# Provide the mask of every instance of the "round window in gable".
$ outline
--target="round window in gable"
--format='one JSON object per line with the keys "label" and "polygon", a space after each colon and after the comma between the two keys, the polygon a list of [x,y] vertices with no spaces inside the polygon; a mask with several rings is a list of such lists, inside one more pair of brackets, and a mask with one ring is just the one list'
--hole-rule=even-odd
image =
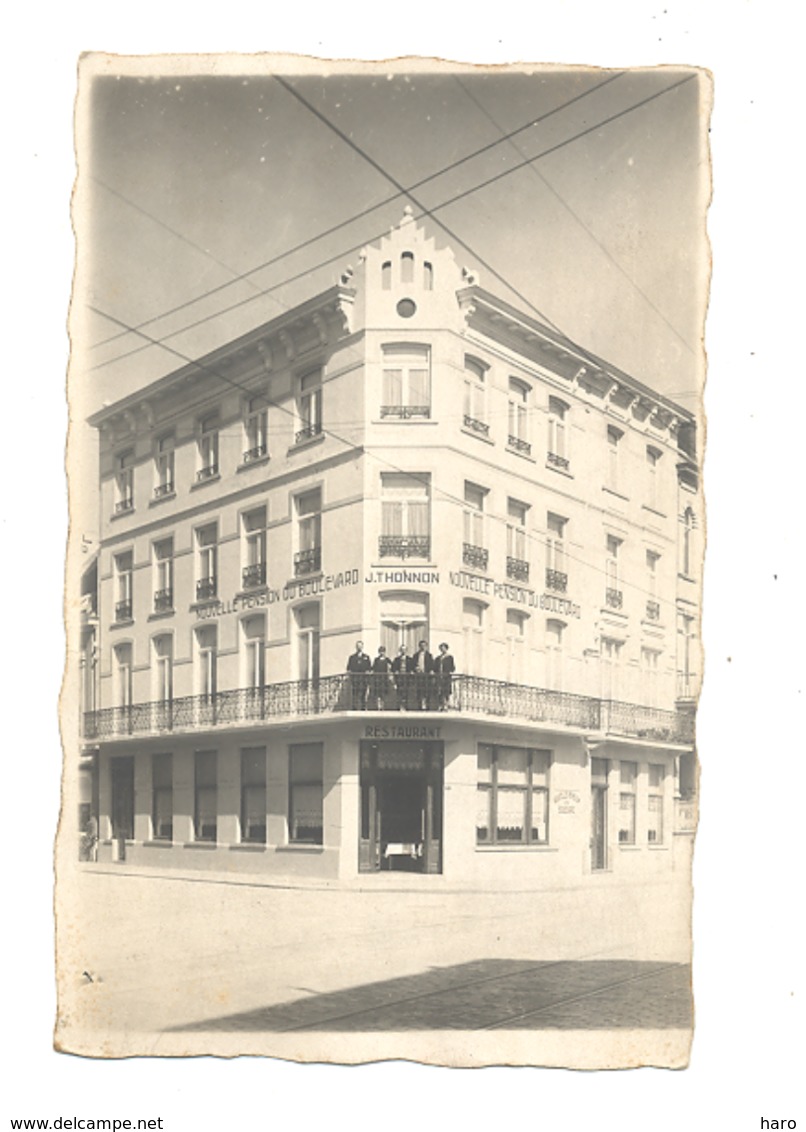
{"label": "round window in gable", "polygon": [[417,310],[415,302],[407,297],[399,301],[396,308],[398,315],[403,318],[409,318],[413,316]]}

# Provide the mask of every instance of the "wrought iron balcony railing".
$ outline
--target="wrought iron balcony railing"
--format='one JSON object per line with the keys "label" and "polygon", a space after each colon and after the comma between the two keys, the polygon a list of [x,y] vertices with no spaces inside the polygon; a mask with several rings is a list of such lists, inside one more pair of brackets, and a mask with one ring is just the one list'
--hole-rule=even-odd
{"label": "wrought iron balcony railing", "polygon": [[646,603],[646,616],[648,620],[658,621],[660,618],[660,606],[659,602],[652,600],[648,600]]}
{"label": "wrought iron balcony railing", "polygon": [[173,494],[175,489],[173,481],[171,480],[156,485],[153,492],[154,498],[161,498]]}
{"label": "wrought iron balcony railing", "polygon": [[132,619],[132,599],[125,599],[115,603],[115,622],[128,621]]}
{"label": "wrought iron balcony railing", "polygon": [[307,440],[320,435],[323,431],[321,423],[311,423],[296,431],[295,438],[295,443],[300,444]]}
{"label": "wrought iron balcony railing", "polygon": [[[264,687],[220,691],[211,695],[178,697],[168,700],[86,712],[83,717],[83,736],[90,741],[167,732],[192,732],[201,728],[237,726],[277,719],[293,719],[356,711],[355,687],[349,673],[315,679],[271,684]],[[693,714],[583,696],[473,676],[455,674],[445,711],[459,715],[520,719],[600,734],[682,744],[691,744],[695,735]],[[394,710],[393,691],[385,691],[383,708]],[[408,677],[420,695],[416,673]],[[371,698],[361,698],[372,711],[376,710]],[[408,695],[405,686],[400,695]]]}
{"label": "wrought iron balcony railing", "polygon": [[196,482],[204,482],[218,475],[219,471],[218,464],[214,463],[203,467],[198,470],[196,474]]}
{"label": "wrought iron balcony railing", "polygon": [[429,536],[400,535],[380,535],[378,544],[379,558],[390,557],[405,559],[410,558],[429,558],[431,541]]}
{"label": "wrought iron balcony railing", "polygon": [[381,405],[380,412],[381,419],[388,418],[393,418],[405,420],[418,418],[425,419],[430,419],[431,410],[429,405]]}
{"label": "wrought iron balcony railing", "polygon": [[547,462],[552,465],[560,468],[564,470],[568,469],[570,465],[570,461],[565,457],[550,451],[547,454]]}
{"label": "wrought iron balcony railing", "polygon": [[531,444],[519,437],[512,435],[508,435],[508,446],[513,449],[526,455],[531,455]]}
{"label": "wrought iron balcony railing", "polygon": [[248,464],[256,461],[266,456],[268,452],[267,445],[263,444],[259,444],[247,450],[243,454],[243,463]]}
{"label": "wrought iron balcony railing", "polygon": [[196,584],[196,597],[198,601],[202,601],[211,599],[217,597],[217,578],[213,576],[199,579]]}
{"label": "wrought iron balcony railing", "polygon": [[621,609],[623,605],[623,594],[621,590],[610,588],[606,589],[605,597],[606,605],[611,608],[616,609]]}
{"label": "wrought iron balcony railing", "polygon": [[555,592],[566,593],[568,578],[567,573],[548,568],[545,576],[546,588]]}
{"label": "wrought iron balcony railing", "polygon": [[472,431],[484,436],[488,436],[490,427],[488,423],[482,421],[469,415],[465,414],[463,419],[464,421],[464,426]]}
{"label": "wrought iron balcony railing", "polygon": [[309,549],[296,552],[294,556],[294,570],[295,576],[302,576],[320,571],[321,567],[321,547],[314,547]]}
{"label": "wrought iron balcony railing", "polygon": [[530,567],[528,562],[519,558],[507,556],[506,563],[506,571],[507,577],[518,581],[529,582]]}
{"label": "wrought iron balcony railing", "polygon": [[267,572],[267,567],[265,561],[244,566],[242,572],[242,584],[244,589],[255,588],[266,584]]}
{"label": "wrought iron balcony railing", "polygon": [[132,511],[134,507],[133,497],[129,496],[118,501],[115,505],[115,514],[120,514]]}
{"label": "wrought iron balcony railing", "polygon": [[488,549],[464,542],[463,545],[463,564],[482,570],[486,570],[488,565],[489,554]]}
{"label": "wrought iron balcony railing", "polygon": [[173,590],[170,588],[164,588],[154,592],[154,612],[160,612],[169,611],[173,609]]}

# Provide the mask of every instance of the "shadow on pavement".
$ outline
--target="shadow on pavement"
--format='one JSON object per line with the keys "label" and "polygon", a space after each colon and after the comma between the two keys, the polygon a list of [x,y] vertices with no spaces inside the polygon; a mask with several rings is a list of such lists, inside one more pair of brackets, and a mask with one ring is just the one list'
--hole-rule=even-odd
{"label": "shadow on pavement", "polygon": [[623,960],[544,961],[539,963],[519,960],[484,959],[327,993],[307,992],[305,997],[279,1004],[171,1028],[172,1032],[203,1031],[259,1032],[320,1031],[349,1032],[376,1031],[521,1029],[525,1030],[634,1029],[690,1029],[693,1022],[689,964]]}

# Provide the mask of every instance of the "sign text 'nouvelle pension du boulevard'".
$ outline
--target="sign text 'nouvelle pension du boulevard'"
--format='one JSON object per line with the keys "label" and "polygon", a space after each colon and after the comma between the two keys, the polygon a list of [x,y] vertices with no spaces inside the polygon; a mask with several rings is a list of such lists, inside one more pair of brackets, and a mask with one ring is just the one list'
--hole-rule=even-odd
{"label": "sign text 'nouvelle pension du boulevard'", "polygon": [[[284,601],[319,595],[359,584],[359,570],[354,568],[342,572],[289,581],[281,590],[269,586],[257,592],[237,594],[227,601],[216,601],[198,608],[199,619],[213,618],[226,614],[242,612]],[[542,593],[508,582],[498,582],[491,578],[461,570],[448,572],[448,579],[451,586],[477,595],[562,615],[579,618],[581,614],[580,605],[556,594]],[[371,570],[364,579],[366,585],[407,585],[432,586],[440,584],[440,571],[432,569],[391,568]]]}

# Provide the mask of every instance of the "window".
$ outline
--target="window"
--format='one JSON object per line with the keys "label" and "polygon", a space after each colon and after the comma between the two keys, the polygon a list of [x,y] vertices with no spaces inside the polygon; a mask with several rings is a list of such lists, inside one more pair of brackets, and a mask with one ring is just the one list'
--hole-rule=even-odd
{"label": "window", "polygon": [[681,557],[681,571],[684,576],[688,577],[692,577],[693,557],[692,548],[693,536],[693,532],[696,524],[694,512],[691,507],[687,507],[682,518],[682,523],[683,529],[682,534]]}
{"label": "window", "polygon": [[477,845],[495,844],[548,844],[548,785],[551,751],[481,744],[478,751],[477,820]]}
{"label": "window", "polygon": [[195,840],[215,843],[217,839],[217,751],[196,751],[194,762],[194,828]]}
{"label": "window", "polygon": [[196,597],[198,601],[204,601],[217,597],[218,569],[218,528],[217,523],[211,523],[197,529],[196,534],[197,556],[197,570]]}
{"label": "window", "polygon": [[637,763],[621,761],[620,766],[620,785],[618,839],[620,845],[636,845],[636,795]]}
{"label": "window", "polygon": [[566,568],[565,545],[565,534],[567,519],[550,512],[547,515],[547,535],[546,548],[547,552],[546,581],[547,589],[562,593],[566,592],[568,579]]}
{"label": "window", "polygon": [[115,514],[125,513],[134,509],[134,483],[133,479],[134,467],[134,452],[130,450],[118,455],[116,459],[115,488]]}
{"label": "window", "polygon": [[423,288],[425,291],[429,291],[433,290],[433,265],[429,262],[425,261],[423,264]]}
{"label": "window", "polygon": [[385,345],[383,349],[381,418],[409,419],[414,418],[430,419],[430,355],[428,347],[406,343]]}
{"label": "window", "polygon": [[464,427],[482,436],[488,436],[490,427],[487,421],[486,404],[487,365],[476,358],[466,355],[464,363],[465,370],[464,391],[464,408],[463,419]]}
{"label": "window", "polygon": [[514,378],[509,378],[508,426],[508,443],[511,448],[526,455],[531,454],[531,445],[528,440],[528,410],[530,387],[525,383]]}
{"label": "window", "polygon": [[429,638],[428,601],[424,594],[402,593],[381,594],[380,605],[381,628],[380,643],[385,647],[387,655],[392,659],[396,657],[401,646],[406,646],[409,656],[413,656],[416,651],[420,640]]}
{"label": "window", "polygon": [[323,844],[323,749],[320,743],[292,745],[289,749],[289,840],[295,843]]}
{"label": "window", "polygon": [[155,476],[154,497],[159,498],[173,494],[175,490],[175,439],[173,433],[157,438],[155,446]]}
{"label": "window", "polygon": [[483,664],[484,640],[484,624],[486,605],[482,602],[472,599],[463,599],[464,673],[476,676],[481,675]]}
{"label": "window", "polygon": [[114,674],[116,706],[120,708],[129,708],[132,703],[132,643],[126,642],[114,646]]}
{"label": "window", "polygon": [[267,509],[264,505],[244,513],[241,520],[242,530],[243,561],[242,570],[242,585],[244,590],[265,586],[267,579],[267,538],[266,534],[267,518]]}
{"label": "window", "polygon": [[414,256],[412,252],[406,251],[401,254],[401,283],[405,284],[409,284],[413,283],[414,277]]}
{"label": "window", "polygon": [[298,417],[298,428],[295,439],[298,444],[322,434],[322,372],[318,370],[301,377],[299,384],[299,392],[297,401]]}
{"label": "window", "polygon": [[546,624],[545,640],[546,652],[546,685],[548,689],[559,690],[563,689],[563,648],[566,623],[556,619],[547,619]]}
{"label": "window", "polygon": [[381,533],[379,541],[379,557],[410,558],[429,558],[431,550],[430,529],[430,478],[429,474],[381,473]]}
{"label": "window", "polygon": [[647,505],[652,509],[658,510],[659,500],[659,466],[662,455],[661,450],[653,446],[647,446],[646,451],[647,477],[648,475],[647,492]]}
{"label": "window", "polygon": [[523,683],[525,666],[524,659],[524,652],[528,614],[516,609],[507,609],[506,614],[507,665],[507,680],[512,683]]}
{"label": "window", "polygon": [[115,606],[115,622],[123,622],[130,621],[133,616],[133,551],[127,551],[114,556],[116,597]]}
{"label": "window", "polygon": [[240,809],[241,841],[245,843],[265,844],[267,837],[266,747],[250,747],[241,749],[241,805]]}
{"label": "window", "polygon": [[570,464],[567,447],[567,421],[569,406],[556,397],[550,397],[549,402],[547,463],[562,470],[567,470]]}
{"label": "window", "polygon": [[606,700],[618,699],[621,680],[621,661],[623,642],[615,638],[602,637],[601,642],[602,689],[602,698]]}
{"label": "window", "polygon": [[260,614],[245,618],[241,622],[242,668],[242,687],[251,692],[260,692],[265,686],[265,640],[266,632],[264,615]]}
{"label": "window", "polygon": [[197,694],[202,697],[204,701],[211,701],[215,697],[217,689],[217,626],[212,625],[195,629],[197,661]]}
{"label": "window", "polygon": [[464,511],[463,522],[464,530],[463,563],[479,570],[487,570],[489,552],[484,546],[484,510],[486,490],[469,482],[465,482],[464,493]]}
{"label": "window", "polygon": [[172,611],[174,607],[174,543],[172,537],[159,540],[153,544],[154,592],[154,613]]}
{"label": "window", "polygon": [[647,706],[654,707],[658,706],[658,684],[660,651],[655,649],[641,648],[641,667],[644,702]]}
{"label": "window", "polygon": [[620,587],[619,572],[619,562],[623,540],[615,536],[608,534],[606,538],[606,590],[605,597],[607,606],[613,609],[621,609],[623,604],[623,594]]}
{"label": "window", "polygon": [[320,487],[296,496],[297,528],[298,549],[294,556],[294,571],[296,577],[319,572],[321,568],[321,523],[322,495]]}
{"label": "window", "polygon": [[646,615],[648,620],[658,621],[660,617],[660,605],[657,599],[657,585],[658,565],[661,555],[653,550],[646,550],[647,591],[648,595],[646,605]]}
{"label": "window", "polygon": [[613,426],[607,426],[607,444],[608,448],[607,467],[607,487],[614,492],[618,492],[620,488],[620,449],[623,436],[623,431]]}
{"label": "window", "polygon": [[507,577],[520,581],[529,582],[529,566],[526,543],[526,521],[528,506],[510,497],[507,501],[507,558],[506,569]]}
{"label": "window", "polygon": [[688,699],[695,695],[696,677],[692,669],[693,655],[694,627],[695,620],[693,616],[682,614],[678,614],[678,657],[677,661],[678,675],[678,697]]}
{"label": "window", "polygon": [[319,676],[320,652],[320,609],[318,603],[311,603],[295,608],[294,615],[296,625],[297,643],[298,677],[302,681],[318,680]]}
{"label": "window", "polygon": [[173,774],[172,755],[168,753],[160,753],[152,755],[152,839],[170,841],[173,837]]}
{"label": "window", "polygon": [[173,698],[173,637],[169,634],[164,634],[154,638],[152,642],[153,660],[152,668],[154,700],[161,705],[169,705]]}
{"label": "window", "polygon": [[219,469],[219,423],[217,414],[211,414],[202,419],[199,423],[197,482],[202,482],[218,475]]}
{"label": "window", "polygon": [[245,446],[243,457],[244,465],[256,461],[268,455],[268,400],[265,395],[257,395],[247,400],[244,424]]}
{"label": "window", "polygon": [[649,844],[659,845],[663,843],[664,837],[663,821],[664,781],[665,767],[661,764],[649,764],[648,771],[648,790],[647,805],[648,809],[647,826],[647,840]]}
{"label": "window", "polygon": [[387,261],[382,264],[381,274],[382,280],[382,289],[386,291],[391,290],[392,276],[392,266],[391,261]]}

